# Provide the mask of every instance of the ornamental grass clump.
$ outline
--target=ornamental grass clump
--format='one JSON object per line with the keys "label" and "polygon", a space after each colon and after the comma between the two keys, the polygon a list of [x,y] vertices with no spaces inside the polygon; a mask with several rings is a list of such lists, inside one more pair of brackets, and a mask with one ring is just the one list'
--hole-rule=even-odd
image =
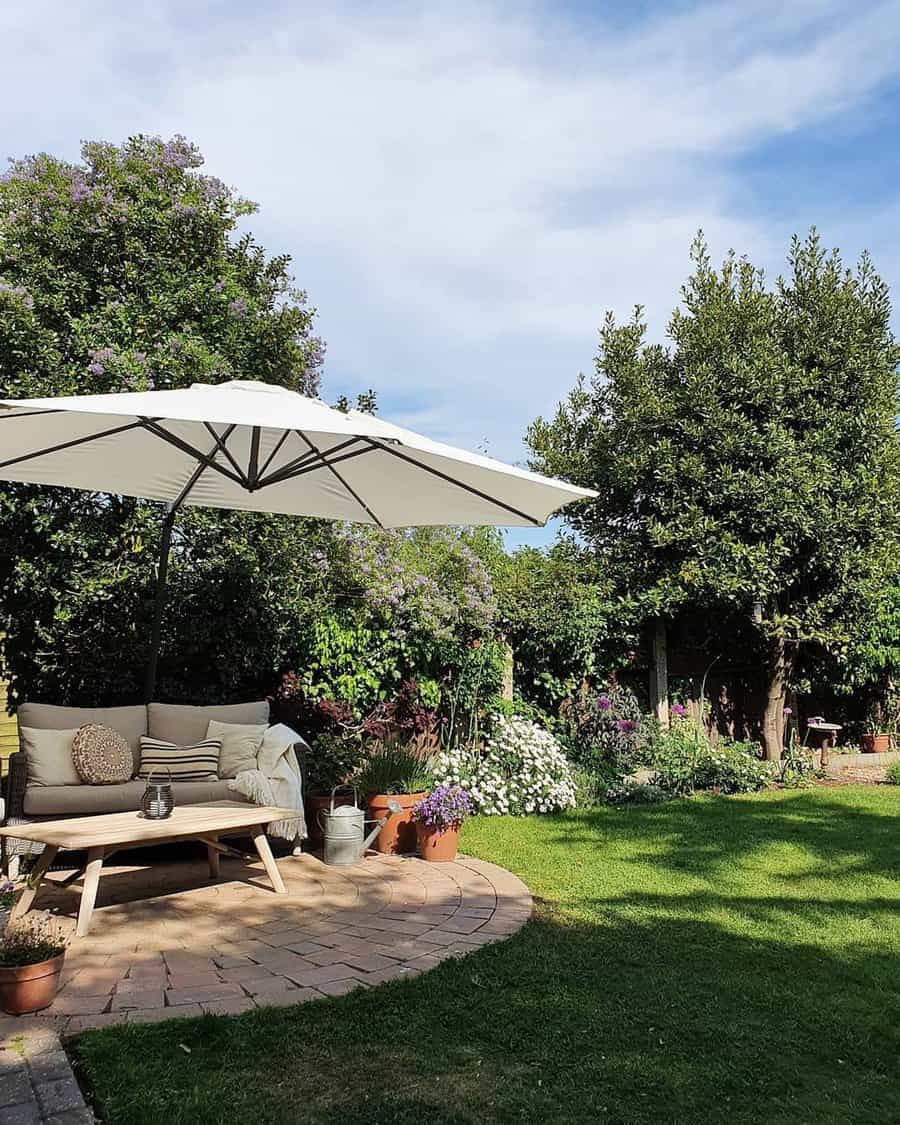
{"label": "ornamental grass clump", "polygon": [[443,832],[449,829],[458,829],[462,824],[474,811],[471,798],[466,790],[459,786],[438,785],[429,795],[415,804],[412,810],[411,817],[413,821],[432,831]]}
{"label": "ornamental grass clump", "polygon": [[455,747],[438,755],[435,766],[436,779],[440,785],[464,787],[470,795],[475,813],[485,815],[522,815],[538,812],[545,813],[576,806],[575,782],[572,769],[559,743],[550,733],[533,722],[518,716],[496,716],[492,718],[491,734],[483,747]]}

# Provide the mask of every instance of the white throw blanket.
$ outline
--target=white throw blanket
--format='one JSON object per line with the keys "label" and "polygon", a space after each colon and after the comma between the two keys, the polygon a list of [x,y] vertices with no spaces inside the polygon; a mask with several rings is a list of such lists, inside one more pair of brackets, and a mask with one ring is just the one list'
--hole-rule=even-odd
{"label": "white throw blanket", "polygon": [[300,769],[292,747],[298,743],[309,749],[303,738],[285,724],[278,724],[268,729],[257,755],[257,769],[240,772],[229,784],[229,788],[259,805],[273,805],[297,810],[298,817],[270,824],[267,829],[267,834],[290,840],[298,853],[301,840],[307,838]]}

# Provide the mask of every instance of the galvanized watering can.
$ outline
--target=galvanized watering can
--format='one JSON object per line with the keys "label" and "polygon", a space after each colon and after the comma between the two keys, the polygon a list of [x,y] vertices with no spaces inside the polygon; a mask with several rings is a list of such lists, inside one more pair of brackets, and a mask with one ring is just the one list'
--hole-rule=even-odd
{"label": "galvanized watering can", "polygon": [[[390,818],[390,815],[374,821],[366,821],[364,810],[358,807],[358,793],[355,787],[339,786],[332,790],[330,809],[319,811],[319,822],[324,838],[324,860],[326,864],[340,866],[351,866],[362,858],[374,839]],[[335,806],[335,794],[342,790],[353,790],[354,805]],[[403,812],[402,806],[397,801],[389,801],[388,806],[392,815]],[[366,823],[375,825],[369,835],[365,836]]]}

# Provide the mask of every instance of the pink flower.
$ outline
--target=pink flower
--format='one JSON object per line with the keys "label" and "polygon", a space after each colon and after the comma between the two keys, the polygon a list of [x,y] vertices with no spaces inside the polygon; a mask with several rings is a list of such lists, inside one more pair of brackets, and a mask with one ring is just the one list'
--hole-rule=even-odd
{"label": "pink flower", "polygon": [[679,703],[672,704],[671,710],[672,714],[679,717],[686,717],[687,713],[686,709],[683,705]]}

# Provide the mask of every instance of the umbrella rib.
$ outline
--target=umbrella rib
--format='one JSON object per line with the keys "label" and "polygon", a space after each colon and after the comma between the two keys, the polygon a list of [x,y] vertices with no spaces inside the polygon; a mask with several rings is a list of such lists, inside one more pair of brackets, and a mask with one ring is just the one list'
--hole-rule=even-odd
{"label": "umbrella rib", "polygon": [[259,426],[253,426],[251,433],[251,441],[248,468],[246,476],[247,480],[247,486],[250,491],[254,491],[258,488],[259,474],[259,458],[260,436],[261,431]]}
{"label": "umbrella rib", "polygon": [[264,462],[260,470],[260,485],[267,470],[290,435],[292,430],[284,430],[280,438]]}
{"label": "umbrella rib", "polygon": [[[149,418],[144,418],[141,422],[145,429],[162,440],[167,442],[198,461],[202,461],[205,455],[185,441],[172,434]],[[208,466],[244,488],[248,487],[245,479],[213,460],[209,462]]]}
{"label": "umbrella rib", "polygon": [[203,425],[214,439],[217,441],[218,450],[222,452],[239,476],[242,476],[242,471],[236,460],[228,449],[225,443],[228,437],[233,431],[236,426],[232,425],[224,436],[218,434],[210,423],[204,421]]}
{"label": "umbrella rib", "polygon": [[43,456],[82,445],[106,437],[129,431],[136,428],[140,428],[144,425],[143,421],[126,424],[71,440],[30,453],[13,458],[0,463],[0,470]]}
{"label": "umbrella rib", "polygon": [[324,463],[339,482],[380,529],[385,527],[369,506],[338,471],[332,463],[326,461],[321,452],[309,438],[301,430],[294,431]]}
{"label": "umbrella rib", "polygon": [[[333,447],[324,454],[315,455],[309,451],[287,462],[267,476],[258,481],[258,486],[263,487],[272,483],[278,483],[284,479],[286,479],[322,459],[344,450],[362,440],[359,436],[354,436]],[[300,435],[297,430],[286,431],[286,437],[293,433]]]}
{"label": "umbrella rib", "polygon": [[300,464],[290,469],[280,470],[261,483],[259,487],[264,487],[285,482],[324,468],[328,468],[343,461],[353,459],[371,452],[371,447],[363,449],[352,450],[330,460],[325,459],[328,455],[318,458],[311,454]]}
{"label": "umbrella rib", "polygon": [[222,443],[228,440],[237,425],[233,424],[228,427],[223,435],[213,434],[216,439],[216,445],[209,453],[202,457],[197,467],[175,500],[171,502],[170,512],[174,513],[179,510],[186,500],[191,491],[205,470],[210,467],[214,467],[213,463],[216,455],[223,447]]}
{"label": "umbrella rib", "polygon": [[540,522],[530,515],[484,492],[437,469],[422,463],[405,453],[401,452],[393,446],[383,444],[379,439],[368,439],[373,446],[415,467],[431,474],[486,501],[491,504],[523,519],[535,527],[545,526]]}
{"label": "umbrella rib", "polygon": [[62,411],[57,409],[44,409],[40,410],[33,410],[19,411],[12,413],[0,413],[0,419],[9,418],[36,417],[51,414],[62,413]]}

